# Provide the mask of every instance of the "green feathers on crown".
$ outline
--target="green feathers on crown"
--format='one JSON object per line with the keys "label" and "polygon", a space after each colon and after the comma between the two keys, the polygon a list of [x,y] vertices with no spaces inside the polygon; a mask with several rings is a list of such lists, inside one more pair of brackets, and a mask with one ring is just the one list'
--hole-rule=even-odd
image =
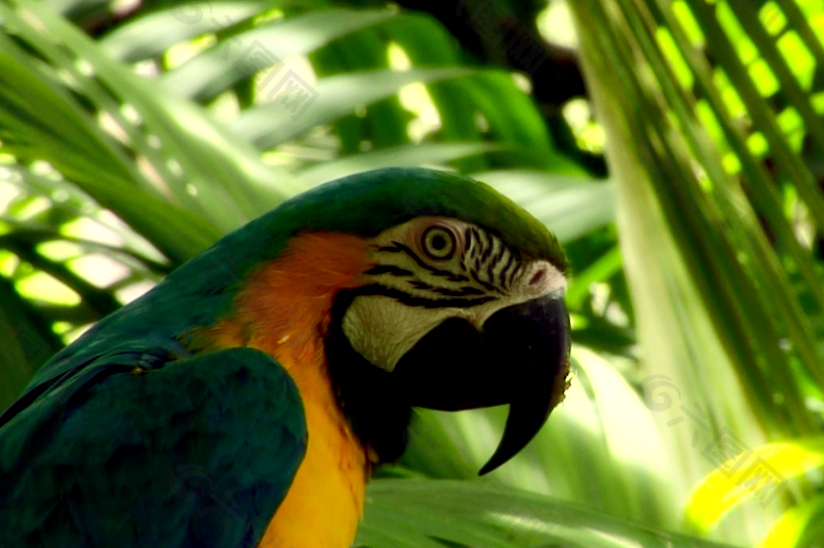
{"label": "green feathers on crown", "polygon": [[303,230],[336,231],[371,237],[390,227],[420,216],[439,216],[452,217],[476,224],[499,235],[505,242],[518,249],[528,258],[542,258],[550,261],[563,271],[567,269],[567,260],[555,236],[541,223],[516,204],[487,185],[462,176],[421,168],[388,168],[352,175],[320,186],[286,202],[254,223],[256,232],[274,224],[274,229],[291,225],[292,233]]}

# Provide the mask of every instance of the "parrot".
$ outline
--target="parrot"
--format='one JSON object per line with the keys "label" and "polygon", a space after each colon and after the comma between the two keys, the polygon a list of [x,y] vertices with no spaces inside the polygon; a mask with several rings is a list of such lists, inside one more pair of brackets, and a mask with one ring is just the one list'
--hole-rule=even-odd
{"label": "parrot", "polygon": [[21,395],[0,417],[0,547],[305,548],[345,548],[353,545],[363,514],[366,487],[378,465],[397,461],[404,453],[415,408],[450,411],[509,405],[501,441],[480,474],[488,473],[519,453],[540,430],[569,387],[571,332],[565,297],[569,273],[568,258],[556,237],[538,220],[490,186],[458,174],[426,168],[394,167],[353,174],[300,193],[226,236],[179,267],[143,295],[99,321],[40,368]]}

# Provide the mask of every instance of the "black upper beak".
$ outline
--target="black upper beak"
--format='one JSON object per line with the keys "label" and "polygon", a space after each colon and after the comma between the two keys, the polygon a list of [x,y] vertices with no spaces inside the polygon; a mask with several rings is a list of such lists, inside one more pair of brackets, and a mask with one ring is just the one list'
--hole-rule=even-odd
{"label": "black upper beak", "polygon": [[446,321],[426,335],[397,363],[392,376],[412,406],[444,410],[456,410],[508,404],[510,408],[503,437],[494,454],[479,472],[482,476],[500,466],[521,450],[543,426],[550,412],[562,399],[568,384],[570,340],[570,329],[568,313],[562,297],[543,297],[508,307],[497,312],[486,321],[481,332],[463,319],[454,318]]}

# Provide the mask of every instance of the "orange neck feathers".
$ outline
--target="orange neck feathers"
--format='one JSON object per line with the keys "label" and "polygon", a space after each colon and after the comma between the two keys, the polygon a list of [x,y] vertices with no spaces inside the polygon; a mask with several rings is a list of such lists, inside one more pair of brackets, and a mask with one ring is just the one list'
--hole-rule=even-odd
{"label": "orange neck feathers", "polygon": [[260,547],[288,546],[292,548],[344,548],[351,545],[361,515],[370,459],[339,407],[329,376],[323,340],[331,319],[330,312],[336,292],[361,286],[364,282],[360,275],[369,268],[366,241],[351,235],[320,233],[308,233],[293,236],[283,254],[251,276],[236,298],[234,314],[208,329],[206,335],[211,347],[247,346],[259,349],[274,357],[291,375],[300,391],[307,422],[309,441],[306,455],[289,491],[266,532]]}
{"label": "orange neck feathers", "polygon": [[322,355],[322,340],[329,323],[333,298],[339,290],[357,287],[365,283],[359,275],[368,269],[367,244],[363,239],[350,235],[322,233],[307,233],[293,237],[282,255],[256,273],[238,295],[236,320],[240,320],[250,337],[248,345],[262,350],[277,358],[293,375],[300,375],[299,370],[291,371],[294,365],[318,364],[324,361]]}

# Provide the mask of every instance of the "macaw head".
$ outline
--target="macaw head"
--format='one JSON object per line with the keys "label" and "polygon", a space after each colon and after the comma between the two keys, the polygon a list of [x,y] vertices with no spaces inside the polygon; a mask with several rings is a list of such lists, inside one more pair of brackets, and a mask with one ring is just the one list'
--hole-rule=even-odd
{"label": "macaw head", "polygon": [[[536,219],[487,185],[456,175],[429,170],[393,168],[358,174],[321,186],[292,200],[238,232],[269,235],[270,240],[256,242],[261,254],[278,257],[260,283],[268,289],[251,291],[247,306],[258,311],[261,332],[277,332],[280,341],[292,336],[271,312],[288,310],[292,321],[299,317],[319,323],[329,372],[339,404],[363,442],[383,461],[395,460],[403,452],[411,407],[458,410],[508,404],[510,409],[502,440],[481,474],[488,472],[506,462],[531,440],[563,397],[569,382],[570,320],[563,299],[567,286],[565,254],[554,236]],[[247,245],[253,240],[241,234],[228,244]],[[286,242],[276,253],[266,247],[269,242]],[[275,296],[287,286],[289,295]],[[278,346],[270,349],[281,360]]]}

